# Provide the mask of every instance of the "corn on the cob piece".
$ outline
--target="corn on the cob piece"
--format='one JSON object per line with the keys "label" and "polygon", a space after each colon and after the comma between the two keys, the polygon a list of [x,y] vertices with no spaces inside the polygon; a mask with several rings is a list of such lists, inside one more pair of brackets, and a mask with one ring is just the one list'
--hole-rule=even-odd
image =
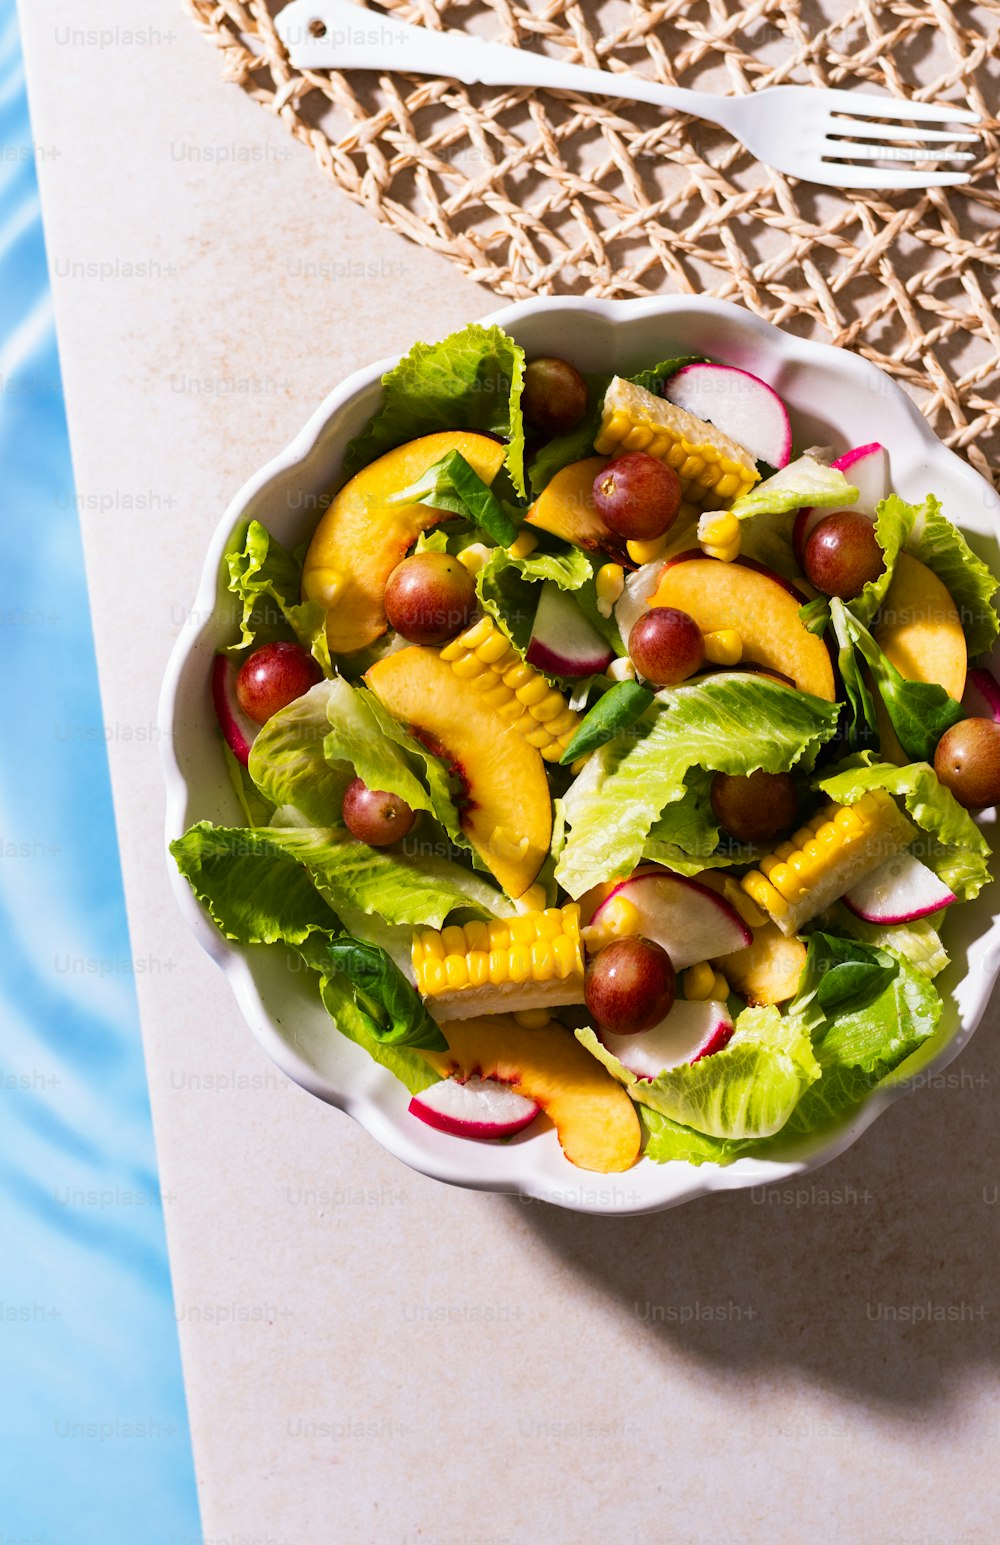
{"label": "corn on the cob piece", "polygon": [[701,509],[719,509],[746,492],[760,479],[755,462],[749,452],[711,425],[675,405],[617,376],[605,394],[601,429],[595,441],[595,450],[604,455],[639,449],[671,465],[679,475],[684,502]]}
{"label": "corn on the cob piece", "polygon": [[576,729],[581,716],[569,707],[564,697],[533,668],[523,662],[492,618],[484,615],[440,650],[441,657],[461,679],[474,680],[503,720],[512,723],[528,742],[537,748],[545,760],[558,762]]}
{"label": "corn on the cob piece", "polygon": [[418,991],[428,1000],[428,1007],[436,1019],[467,1018],[478,1013],[511,1012],[583,1003],[584,962],[577,903],[513,916],[505,919],[413,931],[412,962]]}
{"label": "corn on the cob piece", "polygon": [[866,793],[851,806],[828,805],[741,879],[742,888],[773,920],[786,935],[792,935],[865,876],[914,840],[915,829],[887,792],[878,789]]}

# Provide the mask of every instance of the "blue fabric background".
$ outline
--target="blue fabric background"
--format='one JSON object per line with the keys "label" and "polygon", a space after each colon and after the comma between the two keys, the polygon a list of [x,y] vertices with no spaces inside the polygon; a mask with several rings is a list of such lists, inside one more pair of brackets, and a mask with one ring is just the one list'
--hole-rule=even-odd
{"label": "blue fabric background", "polygon": [[193,1545],[201,1539],[134,988],[110,795],[106,754],[39,209],[35,166],[13,0],[0,0],[0,476],[2,491],[0,786],[0,1242],[0,1539],[7,1545]]}

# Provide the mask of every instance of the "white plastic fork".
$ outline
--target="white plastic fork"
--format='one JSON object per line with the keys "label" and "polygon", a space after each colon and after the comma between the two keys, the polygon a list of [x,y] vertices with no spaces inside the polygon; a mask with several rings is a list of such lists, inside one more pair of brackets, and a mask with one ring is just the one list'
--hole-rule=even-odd
{"label": "white plastic fork", "polygon": [[972,161],[973,153],[954,147],[976,143],[978,135],[926,125],[977,124],[980,116],[966,109],[836,89],[794,85],[771,87],[742,97],[720,96],[657,83],[638,76],[591,69],[453,31],[434,32],[340,0],[294,0],[278,14],[275,24],[292,64],[299,69],[373,70],[452,78],[471,85],[543,87],[641,102],[702,118],[726,129],[762,162],[779,171],[807,181],[840,188],[915,189],[963,184],[969,180],[967,171],[934,168],[931,163]]}

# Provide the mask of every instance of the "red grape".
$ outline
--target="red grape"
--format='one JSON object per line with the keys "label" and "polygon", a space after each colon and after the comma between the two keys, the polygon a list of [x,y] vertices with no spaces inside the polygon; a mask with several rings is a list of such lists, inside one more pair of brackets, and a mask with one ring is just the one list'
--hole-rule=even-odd
{"label": "red grape", "polygon": [[467,627],[476,607],[475,581],[469,571],[454,558],[444,553],[425,552],[406,558],[392,571],[385,590],[384,607],[391,626],[411,643],[429,645],[442,644]]}
{"label": "red grape", "polygon": [[701,668],[705,658],[704,641],[700,628],[688,613],[674,607],[652,607],[638,618],[631,629],[628,640],[628,652],[639,675],[656,686],[674,685],[685,680]]}
{"label": "red grape", "polygon": [[1000,803],[1000,724],[991,719],[974,717],[959,722],[947,730],[938,743],[934,760],[934,769],[940,781],[966,809],[981,809]]}
{"label": "red grape", "polygon": [[540,357],[527,363],[521,404],[524,417],[529,426],[547,436],[561,435],[575,428],[583,418],[587,407],[587,386],[579,371],[567,361],[552,357]]}
{"label": "red grape", "polygon": [[803,555],[803,569],[810,583],[823,594],[849,600],[857,596],[868,582],[875,580],[884,570],[883,552],[877,540],[872,522],[851,510],[843,510],[827,516],[816,524],[805,543]]}
{"label": "red grape", "polygon": [[670,1012],[676,997],[675,971],[669,955],[659,944],[640,936],[629,936],[615,941],[603,948],[588,962],[585,974],[585,996],[586,1006],[599,1027],[615,1034],[636,1034],[647,1031],[657,1024]]}
{"label": "red grape", "polygon": [[673,523],[680,508],[681,488],[678,476],[672,467],[645,452],[628,452],[615,458],[597,474],[593,488],[593,504],[599,515],[614,532],[628,540],[649,540],[662,536]]}
{"label": "red grape", "polygon": [[244,662],[237,676],[236,685],[237,698],[244,713],[256,723],[263,724],[274,714],[302,695],[322,679],[322,671],[311,655],[299,643],[278,641],[259,647]]}
{"label": "red grape", "polygon": [[736,841],[753,843],[770,841],[790,831],[795,824],[798,810],[798,797],[794,781],[788,773],[771,774],[762,770],[757,770],[748,775],[715,774],[710,791],[711,807],[717,821]]}
{"label": "red grape", "polygon": [[348,786],[344,794],[342,813],[344,823],[352,836],[372,847],[383,847],[391,845],[408,835],[415,822],[416,814],[410,805],[396,794],[371,789],[357,776]]}

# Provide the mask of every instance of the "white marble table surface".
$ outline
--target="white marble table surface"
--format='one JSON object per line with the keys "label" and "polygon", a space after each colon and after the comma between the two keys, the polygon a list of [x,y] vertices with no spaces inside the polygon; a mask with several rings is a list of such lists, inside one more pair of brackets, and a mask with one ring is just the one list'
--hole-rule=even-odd
{"label": "white marble table surface", "polygon": [[[206,1540],[296,1545],[373,1541],[428,1545],[740,1545],[744,1542],[944,1545],[996,1539],[1000,1047],[996,1011],[940,1085],[897,1104],[857,1148],[791,1194],[722,1196],[664,1215],[610,1222],[445,1187],[404,1170],[349,1120],[282,1080],[246,1031],[221,975],[190,938],[171,898],[161,854],[162,793],[154,713],[163,664],[194,592],[204,546],[233,490],[295,432],[325,392],[354,367],[493,310],[493,297],[376,223],[329,188],[281,127],[219,78],[218,59],[171,0],[31,0],[22,17],[63,365]],[[135,1537],[157,1540],[153,1519]]]}

